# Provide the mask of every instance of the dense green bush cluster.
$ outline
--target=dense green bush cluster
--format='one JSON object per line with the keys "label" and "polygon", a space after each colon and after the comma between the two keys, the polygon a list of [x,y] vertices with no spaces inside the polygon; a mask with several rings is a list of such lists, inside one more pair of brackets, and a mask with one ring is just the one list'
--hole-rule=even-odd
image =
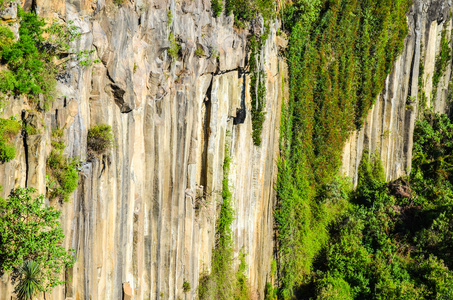
{"label": "dense green bush cluster", "polygon": [[14,145],[11,142],[12,138],[18,134],[22,128],[20,123],[14,120],[0,118],[0,162],[4,163],[14,159],[16,152]]}
{"label": "dense green bush cluster", "polygon": [[0,86],[0,91],[4,93],[11,91],[15,94],[25,94],[31,96],[36,96],[42,93],[48,97],[52,94],[55,84],[55,76],[56,70],[51,60],[52,56],[45,50],[44,45],[45,41],[43,37],[45,22],[34,13],[26,13],[19,9],[20,26],[19,29],[19,39],[15,40],[12,32],[6,25],[2,25],[0,31],[0,55],[2,62],[8,66],[8,70],[2,71],[0,76],[2,79]]}
{"label": "dense green bush cluster", "polygon": [[[30,278],[26,276],[32,276],[35,280],[34,292],[39,291],[49,291],[57,285],[64,283],[61,278],[65,268],[73,264],[74,260],[70,252],[66,251],[62,245],[64,237],[59,221],[61,212],[52,207],[45,207],[44,202],[44,195],[35,196],[36,190],[32,188],[18,188],[6,199],[0,199],[0,273],[12,271],[13,280],[20,280],[15,292],[23,296],[27,286],[30,286]],[[32,265],[28,264],[33,261]]]}
{"label": "dense green bush cluster", "polygon": [[79,163],[78,160],[69,158],[64,155],[63,152],[65,145],[62,140],[63,130],[59,129],[52,132],[52,146],[53,148],[47,160],[48,173],[51,173],[47,180],[47,196],[52,199],[57,198],[61,200],[68,201],[70,195],[74,192],[78,185],[78,181],[79,177],[77,168]]}
{"label": "dense green bush cluster", "polygon": [[[359,168],[359,179],[357,189],[351,199],[352,205],[330,228],[328,241],[318,257],[313,267],[315,271],[299,292],[306,298],[321,299],[451,299],[453,295],[453,262],[452,258],[453,244],[451,237],[453,233],[453,170],[450,155],[453,149],[452,137],[453,133],[453,125],[447,116],[427,113],[424,120],[417,123],[414,138],[414,150],[413,169],[409,179],[410,187],[405,179],[386,184],[382,167],[378,158],[370,160],[365,152]],[[407,193],[400,193],[405,189]]]}
{"label": "dense green bush cluster", "polygon": [[110,151],[114,143],[114,139],[111,126],[106,124],[95,125],[95,126],[88,130],[87,138],[87,142],[88,156],[91,157],[100,156]]}
{"label": "dense green bush cluster", "polygon": [[[312,271],[313,261],[329,239],[328,226],[344,208],[341,195],[347,193],[349,187],[336,177],[341,161],[341,155],[344,144],[351,131],[362,126],[363,120],[381,89],[395,59],[402,49],[404,39],[407,33],[406,12],[411,4],[409,0],[380,0],[376,1],[340,0],[300,0],[295,2],[284,11],[284,24],[290,32],[290,40],[288,52],[288,63],[290,74],[290,98],[283,111],[281,129],[281,158],[279,162],[279,176],[277,185],[278,201],[276,216],[280,270],[280,297],[287,299],[293,295],[294,290]],[[329,287],[342,286],[343,282],[326,281]],[[326,295],[332,292],[325,288]],[[325,200],[326,192],[330,196]]]}

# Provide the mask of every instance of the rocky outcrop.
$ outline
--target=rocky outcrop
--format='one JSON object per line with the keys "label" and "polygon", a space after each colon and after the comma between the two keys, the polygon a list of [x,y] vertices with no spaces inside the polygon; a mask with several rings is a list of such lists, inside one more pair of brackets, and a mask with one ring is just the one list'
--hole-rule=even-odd
{"label": "rocky outcrop", "polygon": [[342,172],[357,184],[357,172],[364,149],[368,149],[370,154],[375,152],[380,154],[387,176],[387,180],[392,180],[409,173],[411,167],[414,124],[421,110],[422,95],[426,96],[426,106],[431,107],[437,112],[446,112],[447,104],[451,97],[448,93],[449,85],[451,78],[452,63],[450,58],[437,86],[437,93],[433,93],[433,77],[436,71],[436,60],[441,50],[441,33],[445,29],[451,50],[451,37],[452,21],[450,16],[452,12],[452,1],[436,0],[415,0],[413,5],[408,15],[409,34],[405,41],[403,53],[394,64],[393,70],[386,80],[384,90],[378,97],[375,104],[370,111],[362,129],[352,133],[343,150],[343,157]]}
{"label": "rocky outcrop", "polygon": [[[79,187],[67,203],[50,202],[62,210],[62,224],[66,237],[64,246],[75,249],[77,263],[66,274],[67,284],[54,290],[46,299],[195,299],[200,274],[209,271],[222,186],[224,151],[227,143],[232,162],[229,178],[236,214],[233,227],[235,256],[243,249],[245,253],[251,287],[256,298],[262,298],[273,251],[273,213],[281,104],[283,98],[282,81],[286,76],[286,66],[278,54],[275,23],[271,28],[270,36],[261,54],[266,62],[263,67],[267,75],[266,116],[261,147],[253,146],[250,108],[249,79],[247,57],[247,31],[233,28],[233,17],[212,18],[209,1],[122,1],[120,6],[111,1],[68,0],[64,1],[37,0],[24,3],[26,9],[35,3],[37,12],[48,19],[62,19],[81,28],[82,36],[71,46],[79,50],[95,50],[91,59],[100,59],[100,63],[69,61],[67,70],[59,76],[57,98],[49,112],[40,115],[39,134],[17,138],[18,155],[16,159],[0,166],[0,176],[4,197],[15,186],[36,186],[42,194],[46,189],[46,159],[50,152],[50,132],[56,128],[63,128],[66,147],[64,154],[81,159]],[[112,125],[116,144],[108,157],[87,161],[86,141],[88,128],[101,123]],[[29,106],[13,98],[4,115],[21,114]],[[0,299],[9,299],[13,292],[5,275],[0,286]],[[168,50],[172,47],[170,31],[180,47],[177,57],[171,57]],[[184,281],[190,282],[191,290],[183,293]]]}

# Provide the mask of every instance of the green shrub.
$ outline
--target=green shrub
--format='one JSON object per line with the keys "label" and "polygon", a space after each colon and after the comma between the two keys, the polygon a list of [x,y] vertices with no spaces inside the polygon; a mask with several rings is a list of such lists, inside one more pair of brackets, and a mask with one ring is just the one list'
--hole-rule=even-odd
{"label": "green shrub", "polygon": [[15,158],[16,151],[14,145],[12,145],[11,141],[13,137],[17,135],[21,131],[21,127],[20,123],[14,120],[0,118],[0,162],[7,162]]}
{"label": "green shrub", "polygon": [[191,287],[190,282],[186,281],[184,281],[183,286],[183,292],[186,293],[190,291],[191,289]]}
{"label": "green shrub", "polygon": [[219,17],[221,15],[223,8],[223,4],[221,0],[211,0],[211,9],[212,7],[213,14],[215,17]]}
{"label": "green shrub", "polygon": [[49,27],[44,20],[32,12],[25,12],[18,6],[19,30],[19,39],[14,40],[14,36],[9,27],[0,24],[0,60],[9,68],[0,72],[0,92],[5,93],[11,92],[16,95],[26,95],[32,98],[36,99],[39,94],[43,94],[45,100],[41,108],[46,108],[53,99],[56,85],[56,76],[58,69],[54,62],[56,57],[61,53],[66,53],[69,49],[69,42],[79,36],[78,27],[74,26],[69,22],[67,27],[53,22]]}
{"label": "green shrub", "polygon": [[76,159],[67,158],[63,153],[65,146],[62,140],[63,133],[62,129],[58,129],[52,131],[52,144],[53,148],[47,160],[48,173],[50,173],[50,177],[47,178],[47,196],[51,199],[57,198],[61,200],[68,201],[70,195],[74,192],[78,185],[78,181],[79,177],[77,168],[79,163]]}
{"label": "green shrub", "polygon": [[225,148],[225,155],[223,168],[222,193],[222,203],[220,209],[220,214],[217,220],[216,231],[216,240],[211,261],[211,274],[201,274],[199,280],[198,295],[199,299],[211,299],[215,297],[218,299],[249,299],[249,287],[248,280],[245,273],[247,268],[245,261],[245,254],[242,250],[239,255],[240,264],[238,269],[235,273],[234,266],[233,237],[232,227],[235,212],[233,206],[233,199],[229,184],[228,176],[230,168],[231,158],[229,154],[229,150],[226,143]]}
{"label": "green shrub", "polygon": [[170,32],[169,35],[170,47],[167,51],[167,52],[174,61],[179,55],[180,46],[176,38],[172,32]]}
{"label": "green shrub", "polygon": [[110,125],[105,124],[101,124],[93,127],[88,131],[87,140],[88,157],[100,156],[110,151],[113,145],[114,141],[112,130]]}
{"label": "green shrub", "polygon": [[[19,293],[27,275],[20,271],[19,278],[15,275],[24,264],[32,260],[35,267],[40,274],[38,290],[49,292],[56,286],[65,283],[61,279],[66,268],[72,266],[74,262],[73,256],[62,246],[64,238],[63,230],[61,229],[59,220],[61,213],[53,207],[49,207],[44,204],[44,195],[39,195],[35,198],[36,189],[30,188],[18,188],[12,192],[8,199],[0,199],[0,273],[13,271],[13,280],[15,276],[20,282],[15,291]],[[34,279],[37,274],[33,272],[30,276],[34,274]]]}
{"label": "green shrub", "polygon": [[42,284],[43,278],[42,280],[41,269],[39,264],[32,260],[24,262],[19,271],[20,275],[19,284],[15,287],[15,292],[20,299],[25,300],[32,300],[39,292],[43,290]]}
{"label": "green shrub", "polygon": [[203,49],[201,48],[197,48],[195,52],[195,55],[199,57],[205,56],[205,53]]}

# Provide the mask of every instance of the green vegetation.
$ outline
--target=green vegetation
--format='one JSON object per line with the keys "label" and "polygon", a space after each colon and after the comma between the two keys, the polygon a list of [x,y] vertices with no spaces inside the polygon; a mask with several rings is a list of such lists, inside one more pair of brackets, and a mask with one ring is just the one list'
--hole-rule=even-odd
{"label": "green vegetation", "polygon": [[199,57],[205,56],[205,50],[204,52],[203,48],[197,48],[195,52],[195,55]]}
{"label": "green vegetation", "polygon": [[251,36],[249,46],[251,51],[249,64],[250,68],[250,82],[251,108],[252,130],[252,138],[255,146],[261,146],[261,135],[265,118],[265,114],[264,110],[266,103],[265,99],[266,95],[266,75],[260,68],[261,66],[259,62],[263,43],[265,42],[269,33],[269,27],[266,25],[264,34],[258,39],[253,35]]}
{"label": "green vegetation", "polygon": [[6,26],[2,26],[0,33],[0,39],[1,43],[0,50],[0,55],[2,62],[8,66],[8,70],[2,71],[2,76],[3,82],[0,87],[2,93],[6,93],[11,90],[15,95],[25,94],[31,97],[35,97],[39,94],[43,94],[47,97],[51,97],[53,91],[55,86],[55,78],[56,70],[52,60],[52,52],[47,52],[45,45],[45,40],[43,37],[45,22],[34,13],[26,13],[19,9],[20,24],[19,33],[20,38],[16,41],[10,29]]}
{"label": "green vegetation", "polygon": [[61,212],[52,207],[44,207],[44,195],[33,196],[37,191],[32,188],[18,188],[6,199],[0,199],[0,272],[13,272],[13,280],[20,280],[15,290],[24,300],[27,293],[33,293],[37,290],[42,291],[50,291],[53,287],[64,283],[60,278],[65,268],[73,265],[74,259],[70,252],[66,251],[62,245],[64,237],[59,221]]}
{"label": "green vegetation", "polygon": [[229,299],[248,299],[249,292],[248,281],[245,272],[247,268],[245,261],[245,255],[242,250],[239,256],[240,264],[236,274],[234,268],[233,235],[231,226],[234,220],[233,200],[229,185],[228,177],[231,160],[228,147],[226,145],[225,150],[225,156],[223,169],[224,173],[223,177],[222,202],[219,216],[217,222],[215,247],[213,251],[211,263],[211,273],[201,275],[198,290],[199,299]]}
{"label": "green vegetation", "polygon": [[58,71],[63,65],[57,66],[54,61],[59,55],[68,53],[69,49],[69,43],[81,35],[79,29],[70,22],[65,26],[55,22],[48,26],[44,20],[32,12],[24,12],[19,6],[18,10],[19,24],[19,39],[15,39],[13,34],[8,25],[0,25],[0,57],[1,63],[7,67],[0,72],[0,92],[3,94],[25,95],[37,101],[38,95],[42,94],[44,97],[44,102],[40,104],[42,109],[47,109],[54,97],[54,93],[56,84],[56,75]]}
{"label": "green vegetation", "polygon": [[453,231],[453,161],[450,156],[453,151],[453,125],[447,115],[438,115],[427,112],[424,120],[417,123],[414,138],[414,151],[413,168],[409,178],[386,183],[381,162],[376,156],[369,160],[368,153],[364,153],[360,166],[357,190],[351,197],[351,205],[330,227],[328,241],[318,255],[313,267],[315,271],[306,280],[299,292],[306,298],[321,299],[451,299],[453,295],[452,249],[453,245],[451,238]]}
{"label": "green vegetation", "polygon": [[17,135],[21,131],[21,127],[20,123],[14,120],[0,118],[0,162],[4,163],[14,159],[16,152],[14,145],[12,143],[12,138]]}
{"label": "green vegetation", "polygon": [[[290,299],[301,285],[313,274],[314,262],[329,240],[329,225],[337,219],[348,206],[347,201],[350,188],[337,174],[341,163],[341,152],[346,139],[351,131],[362,126],[364,118],[383,86],[385,78],[390,72],[393,62],[402,49],[404,39],[407,33],[406,12],[412,3],[407,0],[351,1],[341,0],[298,0],[284,11],[284,24],[290,31],[289,37],[288,62],[290,74],[290,98],[282,113],[279,175],[277,184],[278,202],[275,216],[278,229],[279,298]],[[344,282],[326,279],[324,288],[325,298],[334,293],[334,289],[344,286]]]}
{"label": "green vegetation", "polygon": [[219,17],[221,15],[223,8],[223,4],[221,0],[211,0],[211,9],[212,7],[213,14],[215,17]]}
{"label": "green vegetation", "polygon": [[171,23],[172,25],[173,19],[173,15],[171,10],[168,10],[167,15],[167,27],[170,27]]}
{"label": "green vegetation", "polygon": [[191,289],[191,287],[190,282],[186,281],[184,281],[183,284],[183,292],[186,293],[190,291]]}
{"label": "green vegetation", "polygon": [[65,147],[63,140],[62,142],[63,132],[62,128],[52,131],[52,146],[53,148],[47,160],[47,168],[50,175],[47,180],[47,196],[51,199],[57,198],[61,200],[68,201],[69,197],[77,187],[79,177],[77,168],[79,163],[78,160],[69,158],[62,154]]}
{"label": "green vegetation", "polygon": [[173,61],[174,60],[178,57],[179,53],[179,51],[181,47],[178,42],[176,38],[172,32],[170,32],[169,34],[170,48],[167,50],[168,56],[169,54]]}
{"label": "green vegetation", "polygon": [[15,292],[20,299],[28,300],[32,300],[34,296],[36,296],[39,291],[43,290],[41,283],[41,279],[40,268],[39,264],[32,260],[24,262],[19,271],[20,275],[19,284],[15,287]]}
{"label": "green vegetation", "polygon": [[240,28],[245,28],[245,23],[257,18],[261,15],[264,19],[265,23],[275,17],[276,2],[269,0],[253,0],[249,1],[241,0],[225,0],[225,14],[228,15],[234,14],[235,25]]}
{"label": "green vegetation", "polygon": [[111,126],[106,124],[101,124],[93,127],[88,131],[87,138],[87,143],[88,157],[93,157],[97,156],[98,157],[103,155],[110,151],[113,147],[114,139]]}
{"label": "green vegetation", "polygon": [[449,61],[450,61],[452,52],[449,39],[447,37],[447,26],[444,26],[444,29],[442,30],[441,39],[440,46],[441,44],[441,50],[436,59],[435,66],[435,70],[433,76],[433,83],[432,98],[433,102],[436,99],[438,87],[441,78],[445,72]]}

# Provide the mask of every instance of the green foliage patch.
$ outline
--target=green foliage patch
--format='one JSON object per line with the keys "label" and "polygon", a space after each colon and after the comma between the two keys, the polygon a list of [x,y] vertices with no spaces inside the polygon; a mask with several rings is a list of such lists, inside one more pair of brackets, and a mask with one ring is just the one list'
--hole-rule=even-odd
{"label": "green foliage patch", "polygon": [[[314,260],[329,240],[329,226],[347,206],[349,186],[337,176],[340,165],[343,146],[351,131],[361,127],[365,116],[383,87],[385,78],[391,70],[393,62],[402,50],[404,39],[407,33],[406,12],[413,2],[406,0],[359,1],[355,0],[298,0],[283,11],[285,27],[289,29],[288,63],[290,76],[290,98],[282,113],[279,171],[277,186],[278,202],[275,217],[278,230],[280,297],[287,300],[293,297],[296,288],[312,273]],[[324,289],[325,295],[329,295],[345,283],[338,281],[334,282],[326,279]]]}
{"label": "green foliage patch", "polygon": [[447,31],[446,24],[449,22],[445,22],[444,28],[441,34],[441,40],[440,44],[442,49],[436,58],[435,66],[435,70],[433,76],[433,83],[432,98],[433,102],[436,99],[438,87],[441,78],[445,72],[448,64],[451,59],[452,50],[449,39],[447,37]]}
{"label": "green foliage patch", "polygon": [[382,166],[378,157],[364,153],[359,169],[358,186],[351,198],[352,205],[329,226],[329,238],[317,256],[313,265],[313,271],[306,279],[299,291],[301,298],[322,299],[451,299],[453,295],[453,262],[452,258],[453,248],[451,237],[453,233],[453,162],[450,157],[453,149],[451,138],[453,134],[453,124],[447,116],[427,112],[422,121],[417,122],[414,137],[414,149],[413,168],[409,178],[386,183]]}
{"label": "green foliage patch", "polygon": [[87,138],[87,142],[88,156],[90,157],[101,156],[107,153],[113,147],[114,139],[111,126],[106,124],[95,125],[95,126],[88,130]]}
{"label": "green foliage patch", "polygon": [[265,119],[265,114],[264,110],[266,105],[266,75],[259,63],[261,50],[269,32],[269,27],[266,27],[264,35],[257,39],[254,34],[250,39],[249,47],[251,51],[249,64],[250,70],[250,84],[251,106],[252,132],[252,138],[255,146],[261,146],[261,137],[263,126]]}
{"label": "green foliage patch", "polygon": [[74,192],[78,185],[78,181],[79,177],[78,172],[78,167],[79,163],[77,159],[66,157],[63,153],[65,146],[62,140],[63,133],[62,129],[57,129],[52,132],[52,146],[53,148],[47,160],[47,170],[50,175],[47,179],[47,196],[51,199],[57,198],[61,200],[68,201],[70,195]]}
{"label": "green foliage patch", "polygon": [[9,272],[13,271],[13,279],[19,279],[20,283],[16,288],[16,292],[21,293],[24,276],[28,276],[24,272],[20,272],[21,267],[28,262],[33,261],[33,265],[39,267],[39,278],[35,278],[38,282],[36,288],[40,291],[50,291],[53,287],[65,283],[60,278],[65,269],[73,264],[74,259],[70,252],[66,251],[62,245],[64,237],[63,232],[60,226],[59,219],[61,212],[52,207],[46,207],[44,204],[44,195],[33,196],[37,191],[32,188],[18,188],[6,199],[0,199],[0,272]]}
{"label": "green foliage patch", "polygon": [[20,131],[22,127],[20,123],[14,120],[0,118],[0,162],[4,163],[14,159],[16,152],[15,148],[11,141],[13,137],[17,135]]}

